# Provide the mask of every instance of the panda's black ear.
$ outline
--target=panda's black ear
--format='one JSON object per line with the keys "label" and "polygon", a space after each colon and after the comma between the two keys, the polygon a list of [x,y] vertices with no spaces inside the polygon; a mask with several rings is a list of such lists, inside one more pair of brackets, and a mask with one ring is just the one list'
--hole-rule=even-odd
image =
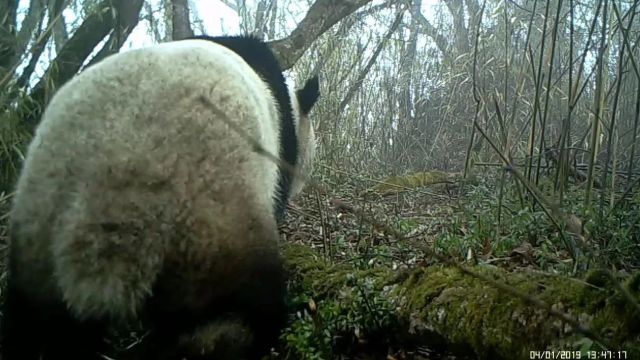
{"label": "panda's black ear", "polygon": [[297,90],[296,94],[302,115],[305,116],[310,112],[312,108],[315,104],[320,94],[319,89],[319,80],[317,75],[307,81],[302,89]]}

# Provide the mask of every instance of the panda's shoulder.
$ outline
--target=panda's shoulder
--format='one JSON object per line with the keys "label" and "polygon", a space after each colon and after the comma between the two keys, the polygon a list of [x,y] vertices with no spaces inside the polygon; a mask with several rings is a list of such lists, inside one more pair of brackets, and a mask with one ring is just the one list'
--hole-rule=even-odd
{"label": "panda's shoulder", "polygon": [[194,41],[200,41],[201,46],[205,44],[221,46],[231,51],[239,56],[252,67],[259,66],[268,70],[280,72],[280,66],[276,57],[267,43],[256,37],[251,35],[229,36],[218,36],[214,37],[206,35],[198,35],[180,42],[187,43]]}
{"label": "panda's shoulder", "polygon": [[176,71],[182,68],[205,64],[216,63],[226,66],[246,66],[246,61],[243,60],[241,56],[229,48],[217,43],[195,39],[184,40],[164,43],[119,54],[118,61],[138,65],[153,63],[163,66],[164,69]]}
{"label": "panda's shoulder", "polygon": [[219,36],[213,37],[205,35],[192,37],[190,40],[200,41],[218,44],[239,56],[255,73],[259,74],[264,81],[269,84],[273,91],[277,93],[286,90],[285,80],[282,72],[282,68],[280,62],[268,43],[256,37],[250,35],[230,36]]}

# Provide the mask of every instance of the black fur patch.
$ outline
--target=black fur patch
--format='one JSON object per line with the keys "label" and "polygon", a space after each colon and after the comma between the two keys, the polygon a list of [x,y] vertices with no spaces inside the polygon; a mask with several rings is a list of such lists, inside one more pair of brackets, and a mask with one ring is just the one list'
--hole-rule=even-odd
{"label": "black fur patch", "polygon": [[[144,321],[153,329],[146,340],[147,348],[142,350],[151,353],[146,359],[162,360],[169,359],[181,359],[188,355],[190,360],[192,354],[182,354],[175,342],[179,335],[183,335],[196,328],[227,317],[236,318],[249,328],[253,339],[253,345],[247,350],[249,359],[260,359],[269,352],[270,347],[277,344],[280,332],[286,325],[288,312],[285,299],[287,278],[282,260],[276,247],[269,249],[255,249],[256,253],[247,252],[243,263],[248,264],[247,272],[237,289],[229,290],[224,296],[218,297],[198,311],[182,308],[167,307],[162,301],[171,296],[166,293],[172,289],[159,287],[156,285],[175,281],[176,272],[169,268],[164,270],[159,276],[153,291],[154,296],[148,299],[143,315]],[[230,358],[207,353],[207,358]],[[175,279],[167,281],[166,277]]]}
{"label": "black fur patch", "polygon": [[51,360],[74,359],[99,360],[103,358],[97,352],[104,350],[103,336],[105,332],[105,323],[98,321],[81,321],[73,318],[64,304],[53,300],[46,302],[33,302],[32,299],[15,286],[10,269],[2,309],[3,315],[1,327],[2,347],[0,352],[2,360]]}
{"label": "black fur patch", "polygon": [[314,77],[308,80],[303,88],[296,91],[296,95],[300,108],[300,110],[303,116],[307,116],[318,99],[319,95],[319,83],[318,76],[314,76]]}
{"label": "black fur patch", "polygon": [[[280,159],[285,161],[292,166],[296,165],[299,151],[291,101],[280,64],[267,44],[258,38],[251,36],[228,36],[214,37],[203,35],[191,38],[211,41],[224,46],[238,54],[264,80],[271,90],[276,100],[280,114]],[[279,166],[279,178],[275,201],[275,209],[276,219],[280,222],[284,217],[285,209],[291,190],[292,174],[288,171]]]}

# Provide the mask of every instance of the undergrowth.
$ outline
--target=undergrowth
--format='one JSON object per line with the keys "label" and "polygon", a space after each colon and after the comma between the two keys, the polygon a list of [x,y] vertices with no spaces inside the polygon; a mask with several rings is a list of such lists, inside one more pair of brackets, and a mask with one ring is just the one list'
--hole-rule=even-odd
{"label": "undergrowth", "polygon": [[393,334],[398,332],[399,325],[395,313],[395,305],[382,295],[380,291],[375,289],[371,279],[347,275],[347,283],[341,288],[336,296],[320,300],[316,303],[313,299],[314,294],[307,292],[298,293],[293,295],[293,303],[304,303],[308,301],[308,306],[294,314],[291,324],[283,333],[281,337],[286,346],[285,358],[307,360],[334,359],[340,356],[350,356],[358,352],[385,352],[394,343]]}
{"label": "undergrowth", "polygon": [[18,95],[18,99],[12,103],[5,102],[6,93],[10,90],[6,87],[0,90],[0,194],[10,192],[22,166],[22,162],[25,156],[26,149],[31,139],[31,135],[22,124],[22,119],[21,115],[24,111],[22,104],[27,104],[30,100],[26,95]]}
{"label": "undergrowth", "polygon": [[[488,177],[475,186],[468,186],[465,192],[454,205],[456,209],[451,216],[446,219],[445,231],[436,239],[435,246],[436,251],[464,260],[470,249],[484,259],[507,257],[516,249],[526,245],[532,249],[532,265],[545,270],[552,270],[567,273],[577,269],[585,271],[594,267],[602,267],[632,270],[640,267],[640,195],[627,196],[611,207],[607,207],[605,212],[599,211],[597,202],[585,205],[582,195],[582,189],[578,186],[572,186],[568,189],[561,209],[564,214],[576,216],[581,219],[585,236],[583,243],[572,233],[563,227],[562,219],[555,219],[560,226],[556,225],[540,206],[525,195],[524,198],[518,196],[513,187],[506,190],[500,202],[498,195],[499,191]],[[557,196],[551,192],[546,195],[554,202]],[[576,267],[575,260],[581,265]]]}
{"label": "undergrowth", "polygon": [[[315,221],[311,227],[325,235],[306,240],[313,246],[323,248],[327,261],[336,263],[347,262],[358,269],[382,266],[394,269],[409,269],[438,262],[429,255],[431,250],[460,262],[488,263],[512,270],[525,268],[580,277],[595,268],[629,271],[640,268],[640,195],[627,196],[602,214],[598,214],[597,201],[585,205],[580,185],[571,185],[565,192],[561,209],[564,214],[576,216],[581,219],[587,236],[584,243],[564,227],[557,225],[529,195],[518,192],[518,188],[512,184],[506,186],[501,197],[496,179],[486,177],[475,183],[463,186],[458,193],[448,199],[429,197],[418,191],[408,191],[392,196],[383,196],[365,201],[354,195],[363,193],[362,187],[344,185],[326,196],[355,204],[365,215],[328,207],[315,212],[319,205],[317,196],[309,196],[304,207],[306,212],[322,216],[323,221],[307,219],[302,221]],[[393,324],[395,306],[367,287],[367,278],[354,278],[352,284],[335,300],[321,300],[315,303],[315,313],[306,308],[297,312],[282,337],[288,358],[315,359],[349,357],[349,352],[381,333],[388,335],[372,342],[393,348],[395,342],[389,336],[398,324]],[[541,190],[556,204],[557,198],[549,184],[541,180]],[[314,293],[296,293],[297,301],[304,302],[312,298]],[[401,233],[405,238],[397,239],[389,229]]]}

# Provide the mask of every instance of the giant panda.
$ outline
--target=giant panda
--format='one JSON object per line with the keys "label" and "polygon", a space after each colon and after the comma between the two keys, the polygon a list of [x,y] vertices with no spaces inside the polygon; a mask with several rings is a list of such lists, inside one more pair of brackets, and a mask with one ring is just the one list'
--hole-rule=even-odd
{"label": "giant panda", "polygon": [[[267,44],[250,36],[220,37],[203,36],[115,54],[83,71],[59,89],[49,103],[29,148],[17,185],[10,215],[9,267],[2,322],[2,360],[94,359],[102,348],[105,329],[141,320],[150,326],[153,348],[141,357],[151,359],[183,357],[170,351],[187,334],[210,328],[229,338],[250,332],[243,356],[256,358],[271,346],[286,318],[284,295],[286,286],[278,246],[277,222],[282,218],[287,200],[300,190],[304,178],[294,174],[308,174],[317,144],[308,116],[319,96],[318,77],[311,78],[298,91],[288,89],[279,63]],[[265,156],[264,152],[280,157],[280,164]],[[260,150],[248,143],[247,136],[260,145]],[[296,172],[288,171],[285,162],[296,167]]]}

